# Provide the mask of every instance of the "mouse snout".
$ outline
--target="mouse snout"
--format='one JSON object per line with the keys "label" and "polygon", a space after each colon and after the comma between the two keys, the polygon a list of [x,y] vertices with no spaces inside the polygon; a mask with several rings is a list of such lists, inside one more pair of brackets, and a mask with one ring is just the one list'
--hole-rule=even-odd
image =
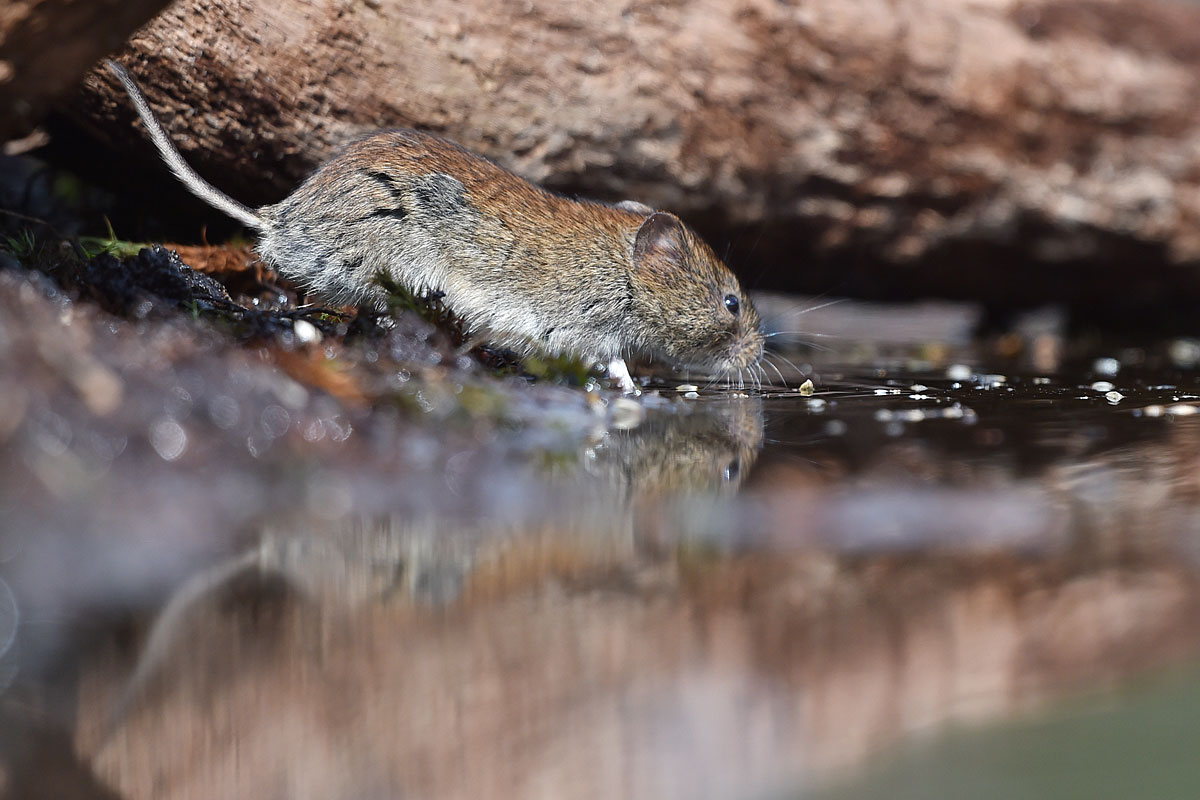
{"label": "mouse snout", "polygon": [[764,333],[758,325],[753,325],[740,332],[727,348],[723,368],[727,371],[735,371],[747,369],[760,361],[764,353],[765,339]]}
{"label": "mouse snout", "polygon": [[763,356],[765,339],[763,333],[760,329],[754,328],[745,333],[735,341],[730,356],[730,364],[735,369],[744,369],[758,363]]}

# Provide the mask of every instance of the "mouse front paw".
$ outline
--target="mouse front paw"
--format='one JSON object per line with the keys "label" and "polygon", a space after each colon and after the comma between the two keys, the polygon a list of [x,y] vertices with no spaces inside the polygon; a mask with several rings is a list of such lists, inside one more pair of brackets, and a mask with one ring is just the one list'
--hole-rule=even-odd
{"label": "mouse front paw", "polygon": [[610,379],[616,381],[624,394],[640,394],[640,390],[633,380],[624,359],[618,357],[611,360],[607,365],[608,375]]}

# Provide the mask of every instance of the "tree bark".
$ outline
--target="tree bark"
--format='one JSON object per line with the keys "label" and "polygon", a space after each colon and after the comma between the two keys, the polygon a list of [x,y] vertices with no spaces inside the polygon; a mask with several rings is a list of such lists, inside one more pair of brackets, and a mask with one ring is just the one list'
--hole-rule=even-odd
{"label": "tree bark", "polygon": [[[135,36],[124,56],[184,152],[233,194],[254,203],[278,199],[350,137],[384,126],[415,126],[439,132],[550,188],[610,199],[633,198],[689,217],[745,273],[764,271],[763,285],[879,297],[938,296],[982,298],[997,305],[1063,301],[1131,313],[1200,300],[1200,6],[1173,0],[894,0],[810,0],[538,1],[445,0],[426,4],[338,0],[187,0],[172,6]],[[113,81],[93,78],[81,106],[130,152],[148,153],[149,144],[126,129],[131,111]]]}
{"label": "tree bark", "polygon": [[101,56],[118,48],[136,27],[147,21],[166,4],[168,0],[92,0],[85,2],[66,0],[6,0],[0,7],[0,143],[24,136],[33,130],[53,102],[76,85],[90,66]]}

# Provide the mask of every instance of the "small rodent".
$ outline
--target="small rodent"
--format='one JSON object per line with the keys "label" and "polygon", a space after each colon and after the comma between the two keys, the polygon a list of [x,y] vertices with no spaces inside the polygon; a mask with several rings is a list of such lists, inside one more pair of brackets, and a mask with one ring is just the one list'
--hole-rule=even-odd
{"label": "small rodent", "polygon": [[443,138],[409,129],[383,131],[354,142],[320,167],[282,202],[253,210],[233,200],[202,179],[176,151],[132,77],[118,63],[106,63],[124,86],[163,160],[191,193],[259,233],[258,252],[264,261],[286,278],[334,303],[359,303],[383,299],[380,274],[417,295],[435,294],[471,327],[472,333],[519,352],[569,353],[605,363],[627,393],[635,389],[623,359],[645,357],[704,374],[731,377],[757,368],[765,344],[759,316],[732,273],[704,242],[673,215],[630,201],[614,205],[557,196]]}

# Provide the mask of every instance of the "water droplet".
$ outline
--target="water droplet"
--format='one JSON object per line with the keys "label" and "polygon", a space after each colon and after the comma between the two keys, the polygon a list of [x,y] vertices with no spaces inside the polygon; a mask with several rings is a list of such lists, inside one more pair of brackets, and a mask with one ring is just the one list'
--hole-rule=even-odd
{"label": "water droplet", "polygon": [[209,402],[208,409],[209,416],[217,427],[228,431],[238,424],[240,417],[240,407],[236,400],[226,395],[218,395]]}
{"label": "water droplet", "polygon": [[962,364],[953,364],[948,367],[946,371],[946,377],[953,381],[966,381],[970,379],[972,374],[970,367]]}
{"label": "water droplet", "polygon": [[291,418],[289,412],[280,405],[271,405],[264,409],[260,416],[260,422],[265,433],[272,438],[277,438],[285,434],[290,426]]}
{"label": "water droplet", "polygon": [[187,443],[187,435],[181,425],[171,419],[160,419],[151,425],[149,436],[150,443],[160,457],[167,461],[173,461],[179,458],[185,450]]}

